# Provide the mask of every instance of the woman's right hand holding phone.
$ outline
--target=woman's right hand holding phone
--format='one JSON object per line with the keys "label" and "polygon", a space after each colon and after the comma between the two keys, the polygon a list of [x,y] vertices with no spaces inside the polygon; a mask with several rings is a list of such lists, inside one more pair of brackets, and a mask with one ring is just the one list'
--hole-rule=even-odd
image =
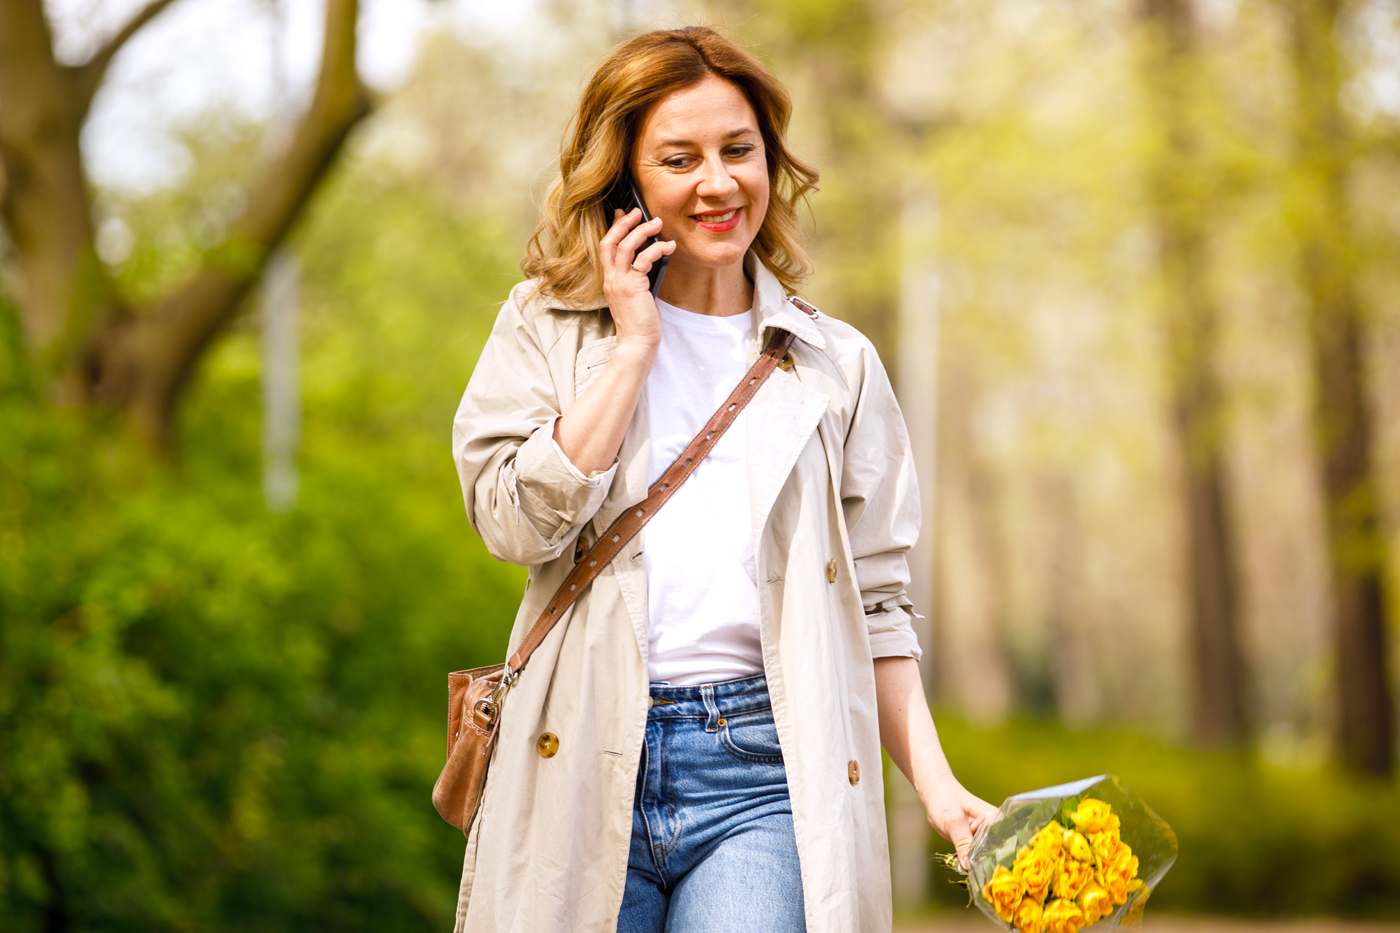
{"label": "woman's right hand holding phone", "polygon": [[630,352],[641,351],[648,370],[661,340],[660,316],[650,290],[648,274],[653,265],[676,248],[675,241],[660,240],[647,246],[645,241],[661,233],[661,220],[642,221],[642,212],[635,208],[627,213],[614,209],[614,223],[600,242],[600,258],[603,270],[603,292],[616,326],[618,351],[631,347]]}
{"label": "woman's right hand holding phone", "polygon": [[616,209],[612,226],[599,243],[604,280],[603,291],[616,327],[617,346],[606,368],[555,423],[554,438],[565,455],[586,476],[607,470],[614,463],[662,339],[660,317],[647,274],[655,262],[675,251],[675,241],[660,241],[644,247],[645,240],[660,233],[660,220],[641,222],[642,212],[637,208],[625,214]]}

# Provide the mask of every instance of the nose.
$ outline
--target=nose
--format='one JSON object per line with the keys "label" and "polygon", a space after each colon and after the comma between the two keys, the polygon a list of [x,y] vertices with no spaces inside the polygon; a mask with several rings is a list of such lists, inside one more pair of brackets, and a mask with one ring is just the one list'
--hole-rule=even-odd
{"label": "nose", "polygon": [[696,191],[697,195],[702,198],[724,201],[733,195],[738,188],[738,183],[728,171],[721,158],[715,157],[705,159],[702,177]]}

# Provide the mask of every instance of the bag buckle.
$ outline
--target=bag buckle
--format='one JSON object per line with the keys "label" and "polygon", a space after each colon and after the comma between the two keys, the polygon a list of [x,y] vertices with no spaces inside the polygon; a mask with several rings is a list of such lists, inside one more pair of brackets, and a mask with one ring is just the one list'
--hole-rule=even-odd
{"label": "bag buckle", "polygon": [[503,673],[501,680],[493,689],[487,701],[494,708],[499,707],[500,702],[507,690],[515,685],[519,678],[519,671],[511,672],[508,667]]}

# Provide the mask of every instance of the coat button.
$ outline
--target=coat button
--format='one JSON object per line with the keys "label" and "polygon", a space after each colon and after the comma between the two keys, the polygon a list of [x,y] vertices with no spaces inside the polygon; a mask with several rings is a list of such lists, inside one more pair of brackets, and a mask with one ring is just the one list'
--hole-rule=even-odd
{"label": "coat button", "polygon": [[779,362],[779,367],[786,372],[793,372],[795,365],[790,353],[786,353]]}
{"label": "coat button", "polygon": [[837,561],[833,558],[828,563],[826,569],[826,575],[829,583],[834,583],[837,576]]}
{"label": "coat button", "polygon": [[545,732],[540,735],[537,741],[537,749],[540,755],[544,758],[551,758],[557,753],[559,746],[559,740],[553,733]]}
{"label": "coat button", "polygon": [[848,761],[848,780],[853,787],[859,783],[860,775],[859,763],[855,760]]}

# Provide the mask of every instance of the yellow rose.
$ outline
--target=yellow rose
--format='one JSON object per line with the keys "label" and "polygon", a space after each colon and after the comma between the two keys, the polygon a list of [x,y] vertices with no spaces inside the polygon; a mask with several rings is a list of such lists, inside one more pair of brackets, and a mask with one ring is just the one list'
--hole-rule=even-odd
{"label": "yellow rose", "polygon": [[1061,858],[1063,851],[1064,829],[1056,822],[1051,822],[1041,829],[1031,840],[1031,848],[1042,853],[1051,859],[1056,861]]}
{"label": "yellow rose", "polygon": [[1118,905],[1126,902],[1127,888],[1127,881],[1121,878],[1101,873],[1095,876],[1095,881],[1103,887],[1113,904]]}
{"label": "yellow rose", "polygon": [[1094,852],[1085,836],[1081,833],[1071,831],[1065,837],[1065,846],[1070,856],[1080,862],[1091,863],[1095,861]]}
{"label": "yellow rose", "polygon": [[1117,834],[1107,830],[1089,834],[1087,838],[1094,852],[1102,863],[1107,863],[1112,861],[1122,844]]}
{"label": "yellow rose", "polygon": [[1077,903],[1081,908],[1085,916],[1086,925],[1091,924],[1104,917],[1108,916],[1113,910],[1113,904],[1107,891],[1099,884],[1091,882],[1087,884],[1077,899]]}
{"label": "yellow rose", "polygon": [[1081,832],[1086,833],[1098,832],[1106,828],[1112,815],[1111,808],[1106,802],[1092,798],[1086,798],[1080,802],[1075,812],[1070,814],[1070,818]]}
{"label": "yellow rose", "polygon": [[1072,901],[1064,899],[1059,899],[1052,902],[1044,911],[1045,926],[1048,933],[1076,933],[1084,927],[1085,921],[1083,911]]}
{"label": "yellow rose", "polygon": [[1024,859],[1019,860],[1014,870],[1021,878],[1026,886],[1027,894],[1043,903],[1057,871],[1059,860],[1054,859],[1043,853],[1032,850]]}
{"label": "yellow rose", "polygon": [[1112,858],[1103,862],[1101,866],[1106,874],[1122,875],[1125,880],[1134,877],[1137,871],[1138,859],[1133,853],[1131,847],[1125,843],[1120,843]]}
{"label": "yellow rose", "polygon": [[1044,933],[1045,927],[1044,911],[1040,902],[1032,897],[1028,896],[1023,899],[1016,912],[1013,924],[1020,933]]}
{"label": "yellow rose", "polygon": [[1100,880],[1115,905],[1126,903],[1128,893],[1138,887],[1132,883],[1139,868],[1138,856],[1129,854],[1128,846],[1124,845],[1112,863],[1104,865],[1100,874]]}
{"label": "yellow rose", "polygon": [[983,898],[992,904],[997,914],[1003,921],[1011,922],[1025,894],[1025,885],[1020,876],[999,865],[996,869],[992,878],[983,888]]}
{"label": "yellow rose", "polygon": [[1059,867],[1053,887],[1055,896],[1062,899],[1073,900],[1093,877],[1094,873],[1092,866],[1072,859],[1065,859]]}

